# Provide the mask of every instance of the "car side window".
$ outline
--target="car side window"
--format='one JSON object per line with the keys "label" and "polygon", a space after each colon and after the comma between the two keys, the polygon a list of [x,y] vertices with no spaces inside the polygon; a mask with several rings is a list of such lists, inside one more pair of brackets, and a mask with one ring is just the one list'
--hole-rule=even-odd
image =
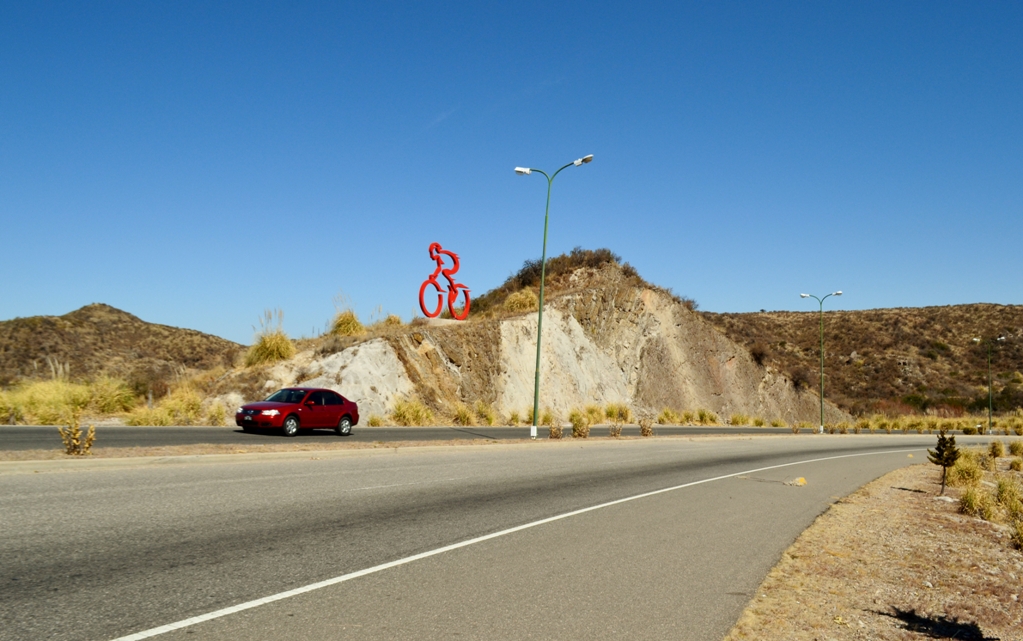
{"label": "car side window", "polygon": [[327,392],[329,393],[325,393],[327,405],[343,405],[343,400],[337,393],[331,392]]}
{"label": "car side window", "polygon": [[325,404],[324,393],[322,392],[313,392],[309,397],[308,402],[311,402],[318,406],[321,406]]}

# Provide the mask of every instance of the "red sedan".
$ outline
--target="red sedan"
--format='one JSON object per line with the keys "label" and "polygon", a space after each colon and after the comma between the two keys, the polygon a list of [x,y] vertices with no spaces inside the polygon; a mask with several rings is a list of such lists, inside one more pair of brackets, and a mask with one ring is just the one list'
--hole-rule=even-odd
{"label": "red sedan", "polygon": [[286,436],[295,436],[302,429],[332,428],[340,435],[347,435],[351,433],[352,426],[358,423],[359,417],[357,404],[345,398],[333,390],[309,388],[286,388],[276,392],[262,402],[246,404],[236,411],[236,424],[247,432],[259,428],[282,428]]}

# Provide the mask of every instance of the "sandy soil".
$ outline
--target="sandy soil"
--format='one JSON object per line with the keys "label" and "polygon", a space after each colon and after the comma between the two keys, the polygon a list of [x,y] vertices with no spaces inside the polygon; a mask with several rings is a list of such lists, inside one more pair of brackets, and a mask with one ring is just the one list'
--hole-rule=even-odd
{"label": "sandy soil", "polygon": [[790,641],[903,640],[930,639],[1023,640],[1023,553],[1012,546],[1008,527],[959,514],[959,489],[946,489],[950,501],[939,499],[940,468],[926,463],[892,472],[833,505],[784,553],[778,565],[769,574],[726,640]]}

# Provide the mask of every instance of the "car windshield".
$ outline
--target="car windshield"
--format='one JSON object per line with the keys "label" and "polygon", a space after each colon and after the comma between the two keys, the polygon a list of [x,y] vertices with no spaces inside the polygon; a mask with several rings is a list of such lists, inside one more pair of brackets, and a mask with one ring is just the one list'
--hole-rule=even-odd
{"label": "car windshield", "polygon": [[301,402],[306,393],[306,390],[283,389],[276,392],[266,399],[267,402],[272,402],[296,404]]}

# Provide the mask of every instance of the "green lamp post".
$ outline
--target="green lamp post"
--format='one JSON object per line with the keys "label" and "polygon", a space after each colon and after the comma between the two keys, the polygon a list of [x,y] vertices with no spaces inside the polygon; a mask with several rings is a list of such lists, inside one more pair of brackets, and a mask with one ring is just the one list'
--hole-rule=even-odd
{"label": "green lamp post", "polygon": [[522,167],[516,167],[515,172],[520,175],[530,175],[533,171],[544,175],[548,182],[547,198],[545,216],[542,257],[541,262],[541,278],[539,300],[539,305],[534,392],[533,417],[530,433],[532,439],[537,438],[537,431],[539,408],[539,397],[542,317],[544,302],[544,288],[546,261],[546,247],[551,187],[554,179],[561,171],[569,167],[587,164],[593,160],[594,155],[590,154],[565,165],[550,175],[543,171],[538,169]]}
{"label": "green lamp post", "polygon": [[821,362],[820,373],[820,424],[819,433],[824,433],[824,408],[823,404],[824,398],[824,353],[823,330],[823,303],[829,296],[841,296],[843,291],[839,290],[820,298],[814,295],[802,293],[800,294],[801,298],[813,298],[819,302],[820,308],[820,358]]}
{"label": "green lamp post", "polygon": [[[992,352],[992,348],[994,341],[1004,341],[1005,337],[1001,336],[995,339],[986,341],[987,345],[988,377],[989,404],[988,421],[988,433],[991,434],[993,427],[993,403],[992,380],[992,366],[991,362]],[[974,338],[973,341],[978,343],[982,342],[980,338]]]}

